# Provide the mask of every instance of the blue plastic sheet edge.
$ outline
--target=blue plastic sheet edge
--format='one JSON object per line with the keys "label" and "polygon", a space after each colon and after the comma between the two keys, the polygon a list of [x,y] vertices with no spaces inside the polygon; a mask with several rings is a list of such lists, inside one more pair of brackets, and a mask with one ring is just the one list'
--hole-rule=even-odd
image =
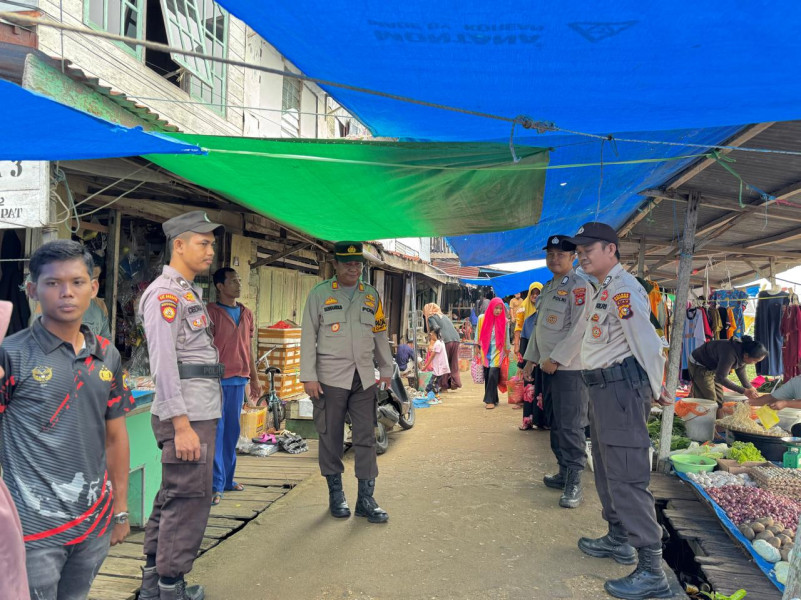
{"label": "blue plastic sheet edge", "polygon": [[737,527],[726,514],[724,510],[708,495],[704,488],[693,481],[684,473],[675,473],[679,478],[693,486],[710,505],[721,522],[728,532],[739,541],[744,548],[749,552],[760,569],[777,588],[783,593],[785,588],[783,584],[779,583],[775,576],[774,564],[767,561],[754,551],[751,543],[742,534]]}
{"label": "blue plastic sheet edge", "polygon": [[531,283],[535,282],[539,282],[544,285],[553,278],[553,273],[546,267],[541,267],[536,269],[489,278],[477,279],[479,278],[467,278],[461,279],[462,283],[471,285],[492,287],[496,295],[500,297],[508,296],[520,292],[527,292]]}

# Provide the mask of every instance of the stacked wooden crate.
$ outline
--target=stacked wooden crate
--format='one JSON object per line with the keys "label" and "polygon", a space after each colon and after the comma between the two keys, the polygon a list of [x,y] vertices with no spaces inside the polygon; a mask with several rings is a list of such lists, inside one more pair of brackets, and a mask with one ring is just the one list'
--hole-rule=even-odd
{"label": "stacked wooden crate", "polygon": [[[272,350],[267,359],[268,365],[280,368],[282,372],[275,376],[276,393],[284,400],[303,393],[304,389],[299,379],[300,361],[300,344],[301,328],[282,329],[278,328],[260,327],[258,331],[258,352],[259,358],[272,348]],[[259,368],[259,378],[265,394],[269,389],[269,379],[265,371],[266,367],[263,363]]]}

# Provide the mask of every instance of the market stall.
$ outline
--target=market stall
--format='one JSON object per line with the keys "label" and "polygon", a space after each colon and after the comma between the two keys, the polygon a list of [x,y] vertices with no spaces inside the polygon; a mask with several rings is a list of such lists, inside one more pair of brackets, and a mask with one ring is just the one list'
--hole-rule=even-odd
{"label": "market stall", "polygon": [[[714,519],[728,536],[728,543],[750,559],[777,592],[783,592],[792,558],[801,507],[801,471],[799,463],[801,438],[791,436],[792,427],[801,420],[800,411],[795,410],[775,412],[766,406],[755,409],[742,402],[735,403],[726,417],[709,420],[710,426],[697,427],[695,423],[708,420],[706,415],[714,413],[715,407],[705,406],[703,401],[687,398],[677,402],[670,457],[674,475],[691,488],[700,504],[706,508],[706,514],[683,515],[674,508],[672,516],[680,522]],[[657,409],[649,424],[649,432],[656,441],[659,437],[661,414]],[[701,565],[709,563],[709,556],[695,557]],[[756,584],[752,582],[750,590],[743,584],[750,597]]]}

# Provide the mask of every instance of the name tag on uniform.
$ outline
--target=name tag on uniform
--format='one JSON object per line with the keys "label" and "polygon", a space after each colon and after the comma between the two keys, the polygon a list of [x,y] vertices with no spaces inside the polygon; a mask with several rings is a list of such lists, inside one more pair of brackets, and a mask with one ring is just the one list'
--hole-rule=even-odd
{"label": "name tag on uniform", "polygon": [[332,305],[328,306],[325,306],[323,310],[326,312],[337,310],[341,310],[343,309],[342,305]]}
{"label": "name tag on uniform", "polygon": [[597,305],[595,306],[596,310],[605,310],[608,308],[608,304],[605,302],[600,302],[595,304]]}

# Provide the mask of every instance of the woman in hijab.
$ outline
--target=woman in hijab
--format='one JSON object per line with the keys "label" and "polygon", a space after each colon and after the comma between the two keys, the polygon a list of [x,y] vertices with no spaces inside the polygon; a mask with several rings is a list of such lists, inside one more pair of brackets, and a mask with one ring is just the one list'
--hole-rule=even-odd
{"label": "woman in hijab", "polygon": [[443,389],[452,392],[462,387],[459,371],[459,353],[460,337],[458,332],[449,318],[443,314],[439,306],[435,302],[424,305],[423,312],[426,331],[439,331],[441,340],[445,345],[446,354],[450,369],[450,373],[443,377]]}
{"label": "woman in hijab", "polygon": [[510,348],[507,321],[503,301],[499,298],[493,298],[484,314],[480,316],[477,328],[476,340],[484,369],[484,382],[485,388],[484,399],[485,409],[495,409],[499,402],[498,389],[501,373],[501,368],[504,358],[508,356]]}
{"label": "woman in hijab", "polygon": [[515,354],[524,354],[529,340],[534,328],[535,321],[532,317],[536,312],[536,301],[543,287],[542,283],[534,282],[530,285],[527,297],[523,300],[518,312],[515,316],[514,343],[514,350]]}
{"label": "woman in hijab", "polygon": [[[516,356],[524,354],[536,322],[536,301],[543,287],[540,282],[534,282],[530,285],[528,294],[521,307],[522,311],[517,316],[517,323],[515,329],[514,347]],[[523,418],[519,430],[528,430],[533,428],[535,417],[539,411],[536,402],[536,393],[531,395],[532,401],[526,401],[522,402]],[[532,372],[531,379],[524,379],[525,386],[535,384],[538,373],[536,367]],[[518,367],[522,369],[526,361],[518,361]]]}

